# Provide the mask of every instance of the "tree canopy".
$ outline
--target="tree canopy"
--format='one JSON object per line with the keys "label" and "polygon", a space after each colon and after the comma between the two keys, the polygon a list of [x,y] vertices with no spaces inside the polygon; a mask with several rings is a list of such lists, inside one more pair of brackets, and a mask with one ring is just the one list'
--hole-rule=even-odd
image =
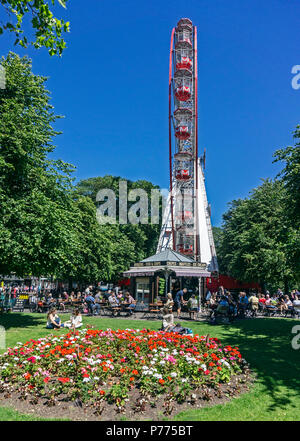
{"label": "tree canopy", "polygon": [[215,231],[217,253],[221,271],[242,281],[249,282],[253,281],[273,287],[275,285],[284,287],[286,291],[300,282],[300,231],[299,227],[300,207],[299,203],[300,185],[300,127],[297,126],[294,136],[296,141],[294,145],[275,151],[275,161],[282,161],[286,164],[275,180],[266,179],[260,186],[253,190],[247,198],[232,201],[227,212],[223,216],[223,223],[222,228]]}
{"label": "tree canopy", "polygon": [[15,54],[11,53],[1,61],[6,70],[6,88],[0,91],[0,274],[7,274],[14,272],[18,275],[53,276],[59,278],[73,278],[79,281],[112,280],[120,276],[120,271],[126,269],[135,257],[135,244],[115,225],[99,225],[96,216],[96,207],[90,198],[82,196],[77,192],[72,183],[72,173],[74,167],[59,160],[50,160],[47,155],[54,150],[53,139],[59,134],[52,127],[58,117],[54,113],[45,84],[46,78],[33,74],[30,60],[26,57],[21,58]]}
{"label": "tree canopy", "polygon": [[[54,16],[54,11],[57,4],[66,9],[67,0],[50,0],[50,3],[46,0],[0,0],[5,17],[0,23],[0,34],[6,31],[16,35],[15,45],[19,45],[26,48],[30,42],[36,48],[46,47],[51,55],[61,55],[66,46],[66,42],[64,41],[63,34],[69,32],[70,28],[70,23]],[[24,21],[30,21],[34,36],[30,35],[25,31]]]}
{"label": "tree canopy", "polygon": [[[119,191],[119,182],[126,181],[127,190],[126,194],[128,195],[131,190],[138,189],[144,189],[148,197],[148,215],[150,220],[151,214],[151,208],[150,204],[151,200],[151,190],[157,189],[158,191],[159,187],[146,180],[131,181],[124,178],[108,175],[103,176],[105,177],[98,177],[81,180],[76,187],[79,194],[91,198],[97,208],[96,194],[102,189],[110,189],[114,191],[116,198],[116,209],[117,225],[119,229],[129,240],[135,244],[135,261],[140,260],[156,252],[157,243],[160,231],[161,221],[161,199],[159,203],[160,213],[157,224],[149,222],[145,224],[141,223],[135,224],[128,222],[124,224],[119,223],[119,204],[120,200]],[[128,210],[136,201],[128,201]]]}

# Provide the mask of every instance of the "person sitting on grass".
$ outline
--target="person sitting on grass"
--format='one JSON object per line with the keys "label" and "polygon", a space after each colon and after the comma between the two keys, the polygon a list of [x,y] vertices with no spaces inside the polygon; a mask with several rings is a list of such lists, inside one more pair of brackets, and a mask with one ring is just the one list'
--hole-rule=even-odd
{"label": "person sitting on grass", "polygon": [[78,308],[74,310],[74,311],[70,318],[70,320],[64,323],[64,327],[71,328],[78,328],[82,326],[82,316],[80,311]]}
{"label": "person sitting on grass", "polygon": [[59,329],[64,326],[65,325],[61,323],[61,319],[59,317],[56,313],[56,308],[51,308],[48,313],[47,316],[47,323],[46,328],[49,329]]}
{"label": "person sitting on grass", "polygon": [[188,304],[188,308],[190,319],[194,320],[195,319],[195,315],[198,311],[198,301],[194,293],[189,300],[188,300],[187,306]]}
{"label": "person sitting on grass", "polygon": [[174,322],[173,307],[174,303],[173,301],[172,294],[168,292],[167,296],[167,300],[164,305],[161,311],[162,311],[163,321],[162,326],[162,330],[166,331],[170,331],[174,326]]}

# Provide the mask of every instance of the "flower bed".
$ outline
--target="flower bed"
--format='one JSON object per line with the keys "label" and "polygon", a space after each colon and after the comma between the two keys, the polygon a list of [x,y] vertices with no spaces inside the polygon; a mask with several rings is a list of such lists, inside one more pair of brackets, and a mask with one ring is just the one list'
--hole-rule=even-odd
{"label": "flower bed", "polygon": [[[52,406],[60,402],[73,402],[92,409],[94,413],[101,414],[106,406],[112,405],[119,412],[124,412],[128,404],[136,412],[144,412],[148,406],[155,407],[155,402],[163,397],[164,413],[171,413],[174,403],[188,402],[193,404],[200,399],[208,400],[214,396],[221,398],[225,390],[222,386],[230,384],[234,378],[240,378],[235,384],[247,382],[249,370],[238,349],[221,345],[219,339],[196,335],[194,337],[149,330],[89,330],[72,332],[59,336],[51,336],[18,344],[0,356],[0,393],[17,392],[20,399],[27,399],[31,403],[42,403]],[[227,386],[226,393],[230,392]]]}

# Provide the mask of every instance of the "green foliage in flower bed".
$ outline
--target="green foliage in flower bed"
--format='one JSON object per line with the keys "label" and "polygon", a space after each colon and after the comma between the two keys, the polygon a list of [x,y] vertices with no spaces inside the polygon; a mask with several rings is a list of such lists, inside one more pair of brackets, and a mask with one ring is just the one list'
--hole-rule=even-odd
{"label": "green foliage in flower bed", "polygon": [[148,330],[94,330],[90,329],[72,333],[31,340],[24,344],[20,342],[14,347],[7,350],[0,358],[0,391],[5,391],[8,386],[18,391],[20,397],[24,399],[28,397],[31,403],[38,403],[40,399],[46,399],[48,405],[54,405],[59,397],[67,401],[77,401],[101,408],[101,402],[106,401],[110,404],[116,404],[117,408],[125,409],[131,390],[138,389],[141,395],[149,398],[167,394],[179,403],[189,400],[192,391],[202,390],[204,386],[216,389],[223,383],[228,383],[233,376],[242,373],[245,369],[245,363],[238,349],[230,346],[222,346],[219,339],[196,335],[194,337]]}

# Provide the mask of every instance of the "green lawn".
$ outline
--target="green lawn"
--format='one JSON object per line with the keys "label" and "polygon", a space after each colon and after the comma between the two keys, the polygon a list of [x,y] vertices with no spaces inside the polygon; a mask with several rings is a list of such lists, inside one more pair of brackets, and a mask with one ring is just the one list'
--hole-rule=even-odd
{"label": "green lawn", "polygon": [[[205,334],[220,338],[223,343],[239,347],[242,354],[247,360],[257,375],[257,380],[251,391],[225,405],[219,405],[199,410],[189,410],[172,417],[176,420],[208,420],[212,421],[229,420],[299,420],[300,398],[300,350],[292,350],[291,341],[294,336],[291,331],[293,326],[300,324],[299,320],[263,318],[261,319],[243,320],[231,325],[223,325],[213,326],[200,322],[182,322],[183,325],[192,328],[194,333]],[[18,342],[45,336],[51,331],[45,329],[46,315],[36,314],[14,313],[0,316],[0,324],[6,328],[7,346],[13,346]],[[148,321],[116,319],[97,317],[83,317],[85,327],[90,324],[99,329],[114,328],[145,328],[157,329],[161,326],[159,321]],[[37,417],[22,415],[10,409],[0,408],[0,420],[37,420]],[[62,321],[67,318],[62,316]]]}

